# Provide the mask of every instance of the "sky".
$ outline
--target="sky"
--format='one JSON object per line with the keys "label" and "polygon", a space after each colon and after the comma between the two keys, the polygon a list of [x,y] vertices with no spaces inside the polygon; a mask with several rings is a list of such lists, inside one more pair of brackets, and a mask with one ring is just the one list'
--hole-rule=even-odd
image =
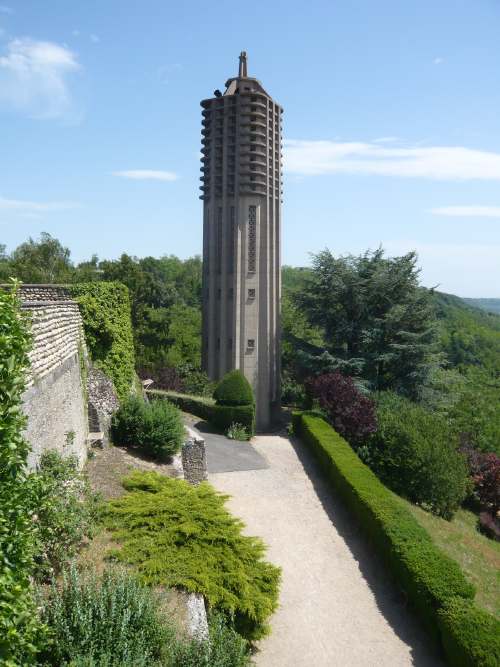
{"label": "sky", "polygon": [[417,250],[422,284],[467,297],[500,297],[500,0],[310,0],[198,1],[132,0],[18,0],[0,0],[0,242],[9,250],[45,230],[71,249],[73,261],[82,261],[95,253],[101,258],[117,258],[123,251],[136,256],[175,254],[184,258],[202,252],[202,208],[199,200],[201,101],[237,72],[239,51],[248,52],[249,71],[284,108],[284,147],[283,264],[309,265],[312,254],[327,247],[336,254],[360,253],[382,245],[390,256]]}

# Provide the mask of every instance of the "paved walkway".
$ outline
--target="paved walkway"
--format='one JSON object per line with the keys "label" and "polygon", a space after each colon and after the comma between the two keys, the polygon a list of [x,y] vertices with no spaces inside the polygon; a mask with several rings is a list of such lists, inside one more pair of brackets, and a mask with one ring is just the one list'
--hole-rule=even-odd
{"label": "paved walkway", "polygon": [[[427,638],[405,607],[393,584],[387,580],[384,571],[369,552],[362,538],[339,502],[335,500],[310,455],[300,444],[278,436],[260,436],[253,439],[256,461],[267,461],[268,467],[255,470],[232,467],[231,459],[239,456],[238,447],[246,445],[215,436],[206,440],[210,482],[219,490],[232,496],[228,507],[246,522],[248,534],[260,535],[269,547],[268,558],[283,569],[280,607],[272,620],[272,635],[261,642],[255,660],[257,667],[402,667],[408,665],[423,667],[441,667],[441,663],[429,648]],[[225,468],[236,472],[215,472],[217,459],[224,462]]]}

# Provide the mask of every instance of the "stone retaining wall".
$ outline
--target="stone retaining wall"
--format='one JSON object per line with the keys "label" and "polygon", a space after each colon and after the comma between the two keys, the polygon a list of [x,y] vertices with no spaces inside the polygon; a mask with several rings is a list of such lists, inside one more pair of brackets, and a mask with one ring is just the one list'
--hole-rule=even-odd
{"label": "stone retaining wall", "polygon": [[63,287],[51,285],[23,285],[19,292],[23,310],[30,315],[33,344],[29,355],[30,365],[26,391],[23,397],[23,410],[28,418],[25,434],[32,448],[28,461],[29,469],[36,467],[42,453],[49,449],[54,449],[66,455],[75,454],[82,465],[86,457],[88,432],[85,380],[82,376],[82,368],[86,368],[87,363],[81,316],[77,304],[70,299],[69,291]]}

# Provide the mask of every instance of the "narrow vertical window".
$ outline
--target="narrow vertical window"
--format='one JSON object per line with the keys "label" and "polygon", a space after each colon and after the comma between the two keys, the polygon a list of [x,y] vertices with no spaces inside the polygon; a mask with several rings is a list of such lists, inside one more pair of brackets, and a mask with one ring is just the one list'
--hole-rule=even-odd
{"label": "narrow vertical window", "polygon": [[223,211],[222,207],[218,207],[217,224],[217,252],[216,250],[217,256],[217,271],[220,275],[221,272],[222,252],[222,215]]}
{"label": "narrow vertical window", "polygon": [[228,251],[227,255],[228,259],[228,270],[231,274],[234,270],[234,252],[235,230],[235,207],[231,205],[229,213],[229,222],[228,245]]}
{"label": "narrow vertical window", "polygon": [[248,229],[248,247],[247,251],[248,267],[248,272],[256,272],[256,206],[249,206]]}

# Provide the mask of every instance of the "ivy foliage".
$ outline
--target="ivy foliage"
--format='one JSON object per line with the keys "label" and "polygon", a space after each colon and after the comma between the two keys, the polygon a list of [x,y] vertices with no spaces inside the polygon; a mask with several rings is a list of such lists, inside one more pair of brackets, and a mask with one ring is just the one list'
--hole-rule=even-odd
{"label": "ivy foliage", "polygon": [[135,361],[131,319],[130,301],[128,290],[124,285],[114,282],[94,282],[75,284],[70,287],[73,296],[79,305],[83,321],[86,342],[92,359],[96,365],[104,371],[112,380],[120,400],[124,399],[129,395],[134,376]]}
{"label": "ivy foliage", "polygon": [[34,664],[37,644],[42,638],[43,628],[39,623],[30,589],[30,579],[33,569],[33,558],[35,543],[25,470],[29,445],[22,435],[26,420],[21,411],[21,400],[25,385],[25,372],[28,365],[28,353],[30,346],[29,326],[22,315],[15,285],[11,291],[0,291],[0,664],[9,666]]}
{"label": "ivy foliage", "polygon": [[168,586],[178,586],[204,595],[213,610],[220,611],[234,621],[235,629],[249,640],[259,639],[269,631],[268,619],[277,606],[280,569],[264,560],[265,546],[259,538],[242,535],[244,524],[229,513],[224,506],[228,496],[218,494],[207,482],[194,487],[184,481],[167,478],[156,473],[137,471],[123,481],[129,494],[110,502],[106,522],[123,548],[115,552],[117,558],[136,567],[145,583]]}

